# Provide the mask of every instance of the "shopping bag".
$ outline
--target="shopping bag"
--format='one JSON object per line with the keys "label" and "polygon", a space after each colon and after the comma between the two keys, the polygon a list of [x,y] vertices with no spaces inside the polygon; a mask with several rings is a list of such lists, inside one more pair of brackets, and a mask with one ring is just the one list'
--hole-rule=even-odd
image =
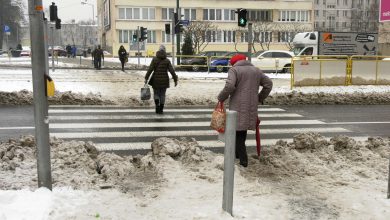
{"label": "shopping bag", "polygon": [[151,94],[149,86],[146,83],[142,89],[141,87],[141,100],[149,100],[151,98]]}
{"label": "shopping bag", "polygon": [[220,133],[224,133],[225,129],[226,119],[226,112],[224,108],[223,102],[218,102],[218,103],[214,110],[212,114],[211,121],[211,125],[210,123],[211,128],[212,128]]}

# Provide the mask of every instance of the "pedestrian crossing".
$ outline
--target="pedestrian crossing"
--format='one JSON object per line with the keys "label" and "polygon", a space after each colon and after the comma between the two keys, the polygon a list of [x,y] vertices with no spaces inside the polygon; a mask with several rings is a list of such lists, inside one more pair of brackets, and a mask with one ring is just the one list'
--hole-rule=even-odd
{"label": "pedestrian crossing", "polygon": [[[178,107],[166,108],[163,115],[156,115],[153,108],[147,107],[137,108],[110,106],[67,106],[55,105],[50,107],[49,111],[50,125],[50,136],[68,140],[93,141],[99,150],[104,151],[133,151],[146,150],[151,148],[151,142],[159,137],[182,138],[195,138],[201,146],[210,149],[223,148],[224,144],[218,140],[218,133],[210,128],[210,123],[212,108],[198,107]],[[288,112],[284,109],[271,106],[261,106],[258,110],[261,121],[260,127],[261,139],[262,145],[270,145],[275,143],[280,140],[292,141],[293,136],[300,133],[311,132],[317,132],[326,137],[330,137],[340,134],[350,135],[352,131],[318,120],[309,119],[299,114]],[[247,146],[255,146],[255,131],[248,131]]]}

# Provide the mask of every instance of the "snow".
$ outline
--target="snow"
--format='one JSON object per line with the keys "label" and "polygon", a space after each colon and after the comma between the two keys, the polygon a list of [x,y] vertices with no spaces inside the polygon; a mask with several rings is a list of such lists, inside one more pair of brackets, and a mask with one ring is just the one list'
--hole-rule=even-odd
{"label": "snow", "polygon": [[[363,142],[359,142],[344,136],[338,136],[328,140],[317,134],[310,133],[297,135],[291,143],[281,141],[263,150],[260,161],[255,155],[250,155],[248,168],[243,168],[236,163],[234,180],[233,217],[222,211],[223,169],[223,156],[200,148],[194,140],[180,140],[165,138],[156,139],[152,144],[151,152],[146,155],[122,157],[106,153],[95,154],[93,143],[77,142],[67,142],[51,139],[52,161],[53,191],[37,187],[35,147],[34,140],[29,137],[0,144],[0,180],[0,219],[8,220],[19,219],[143,219],[175,220],[188,219],[311,219],[388,219],[390,215],[390,200],[386,199],[387,176],[390,153],[390,139],[370,138]],[[97,173],[94,166],[99,167],[101,173]]]}

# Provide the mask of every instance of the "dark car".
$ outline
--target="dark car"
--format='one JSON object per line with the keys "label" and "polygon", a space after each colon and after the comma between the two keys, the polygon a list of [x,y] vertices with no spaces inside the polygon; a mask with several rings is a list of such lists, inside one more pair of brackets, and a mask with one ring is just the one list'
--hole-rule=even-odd
{"label": "dark car", "polygon": [[[207,67],[207,59],[211,59],[211,60],[215,59],[214,56],[223,56],[228,52],[226,51],[205,51],[207,52],[203,52],[197,55],[193,55],[196,57],[194,57],[182,58],[181,61],[181,65],[185,65],[187,66],[183,66],[187,69],[195,71],[199,71],[201,69],[206,69]],[[198,57],[195,56],[200,56]]]}
{"label": "dark car", "polygon": [[248,57],[249,53],[247,52],[229,52],[225,54],[224,53],[224,57],[215,59],[216,60],[211,61],[210,66],[210,71],[225,72],[227,72],[230,67],[229,66],[229,62],[231,58],[232,57],[237,54],[242,54]]}

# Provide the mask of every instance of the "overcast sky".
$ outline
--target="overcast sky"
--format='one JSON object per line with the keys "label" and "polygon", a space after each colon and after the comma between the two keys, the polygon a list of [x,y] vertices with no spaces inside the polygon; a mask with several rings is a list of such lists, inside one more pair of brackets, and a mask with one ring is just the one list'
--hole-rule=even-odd
{"label": "overcast sky", "polygon": [[[97,14],[96,9],[96,0],[42,0],[44,8],[49,8],[49,7],[53,1],[57,6],[58,8],[58,15],[59,17],[62,21],[62,23],[70,21],[74,19],[77,21],[84,20],[88,20],[92,19],[93,16],[92,7],[91,5],[82,5],[81,3],[82,1],[94,5],[95,22],[97,21],[96,18]],[[23,0],[25,4],[27,11],[28,0]]]}

